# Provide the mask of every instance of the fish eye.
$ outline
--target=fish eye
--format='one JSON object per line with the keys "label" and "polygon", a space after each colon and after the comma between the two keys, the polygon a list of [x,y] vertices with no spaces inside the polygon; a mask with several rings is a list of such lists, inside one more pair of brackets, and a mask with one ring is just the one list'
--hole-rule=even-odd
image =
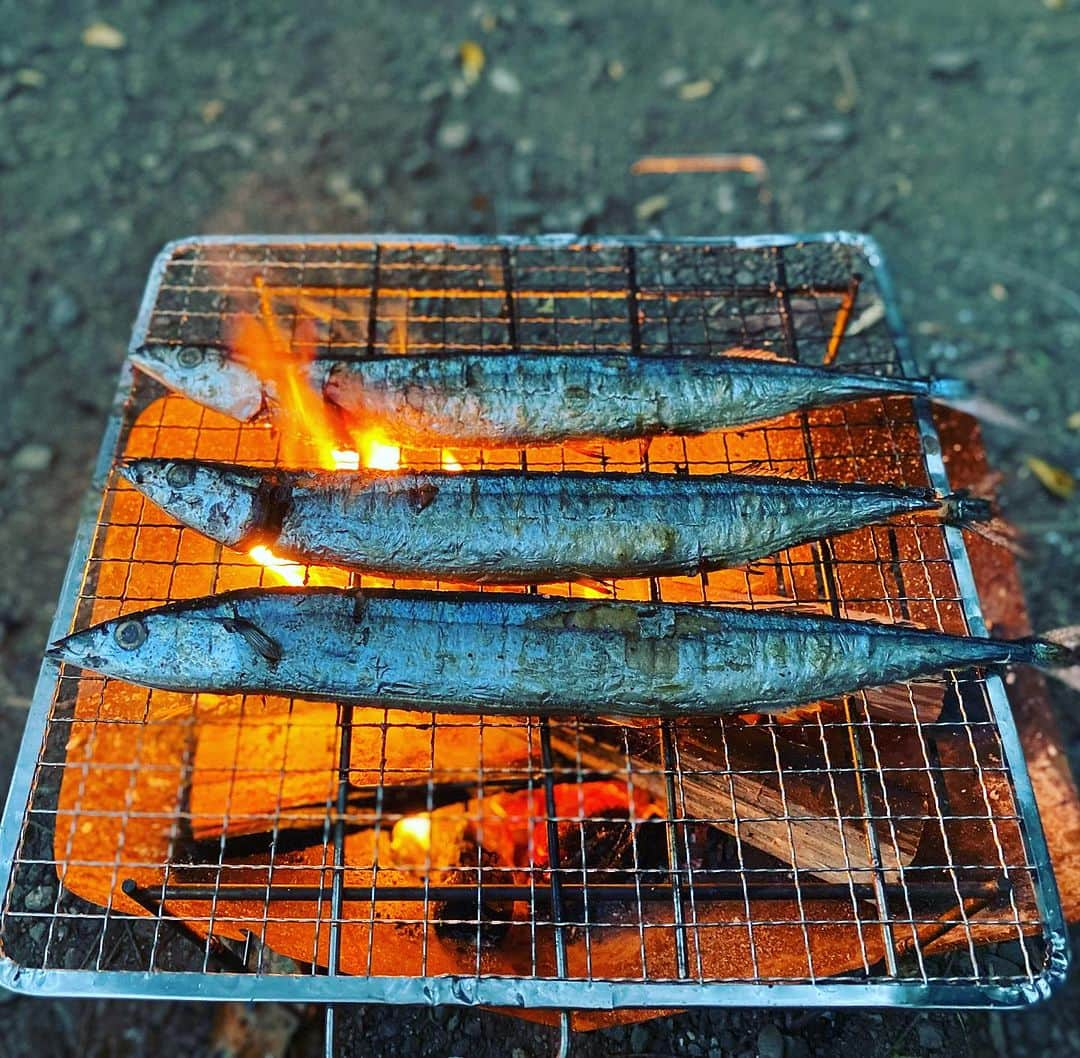
{"label": "fish eye", "polygon": [[169,466],[165,473],[165,477],[168,484],[176,488],[183,488],[193,483],[195,476],[195,468],[189,464],[177,463]]}
{"label": "fish eye", "polygon": [[135,650],[147,640],[148,631],[144,623],[140,619],[130,618],[119,622],[114,631],[114,637],[117,643],[123,650]]}
{"label": "fish eye", "polygon": [[199,366],[204,361],[204,350],[196,346],[186,346],[179,349],[177,353],[177,361],[180,366],[186,368],[193,368]]}

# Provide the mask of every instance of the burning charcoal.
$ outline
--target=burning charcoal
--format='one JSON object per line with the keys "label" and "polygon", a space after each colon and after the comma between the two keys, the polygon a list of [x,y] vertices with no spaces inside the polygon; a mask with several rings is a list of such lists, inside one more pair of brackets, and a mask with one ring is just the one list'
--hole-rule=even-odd
{"label": "burning charcoal", "polygon": [[482,898],[477,903],[476,886],[486,884],[510,885],[514,883],[513,872],[504,869],[497,854],[478,845],[472,835],[466,835],[459,850],[458,867],[445,872],[440,879],[440,884],[472,886],[472,892],[455,899],[434,904],[431,915],[438,936],[445,942],[460,945],[479,945],[483,948],[499,944],[507,935],[513,915],[513,903],[509,901],[488,901]]}

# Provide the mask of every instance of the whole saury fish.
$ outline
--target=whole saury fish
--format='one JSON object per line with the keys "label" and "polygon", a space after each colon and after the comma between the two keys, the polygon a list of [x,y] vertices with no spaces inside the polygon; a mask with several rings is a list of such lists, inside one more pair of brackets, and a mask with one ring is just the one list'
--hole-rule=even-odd
{"label": "whole saury fish", "polygon": [[1010,663],[1065,664],[1072,652],[1042,640],[997,641],[873,623],[793,614],[681,605],[563,599],[502,593],[393,592],[279,588],[238,591],[117,617],[59,640],[49,656],[134,683],[183,692],[270,693],[448,712],[527,715],[570,712],[589,717],[616,714],[647,716],[776,711],[811,701],[956,668]]}
{"label": "whole saury fish", "polygon": [[[387,356],[345,361],[315,360],[304,366],[310,386],[339,411],[347,423],[380,430],[399,443],[415,445],[515,446],[600,438],[619,440],[670,434],[695,434],[767,420],[789,413],[863,398],[899,395],[957,398],[967,393],[966,384],[954,379],[915,379],[854,373],[757,357],[697,355],[637,356],[457,354],[429,356]],[[241,421],[273,415],[278,395],[249,368],[218,347],[150,344],[132,353],[132,363],[170,388]]]}
{"label": "whole saury fish", "polygon": [[946,520],[961,523],[990,516],[988,503],[962,495],[941,498],[931,490],[732,475],[684,476],[669,474],[492,471],[434,472],[344,472],[292,471],[183,460],[137,459],[120,466],[120,473],[150,499],[185,524],[232,548],[268,545],[280,557],[389,575],[500,583],[528,583],[567,579],[678,574],[743,564],[799,543],[916,511],[935,511]]}

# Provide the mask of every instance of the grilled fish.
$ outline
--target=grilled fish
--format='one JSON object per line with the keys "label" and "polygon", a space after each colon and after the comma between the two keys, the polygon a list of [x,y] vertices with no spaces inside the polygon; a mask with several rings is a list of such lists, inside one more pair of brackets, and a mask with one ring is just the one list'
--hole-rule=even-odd
{"label": "grilled fish", "polygon": [[[415,445],[515,446],[600,438],[619,440],[670,434],[695,434],[772,419],[790,412],[872,397],[899,395],[956,398],[968,392],[965,384],[955,379],[914,379],[853,373],[768,359],[739,356],[680,356],[494,355],[458,354],[443,356],[389,356],[348,361],[315,360],[301,367],[309,384],[351,423],[384,431],[398,443]],[[242,420],[273,416],[278,395],[250,369],[218,347],[145,345],[133,354],[131,362],[163,384],[197,402]]]}
{"label": "grilled fish", "polygon": [[728,475],[687,477],[668,474],[490,471],[444,472],[314,472],[265,469],[206,462],[139,459],[120,466],[120,473],[156,504],[187,525],[225,545],[246,550],[259,543],[303,564],[326,564],[392,576],[414,576],[497,583],[689,573],[745,563],[802,542],[915,511],[936,510],[947,521],[962,523],[991,516],[987,502],[960,495],[941,498],[931,490]]}
{"label": "grilled fish", "polygon": [[459,713],[619,715],[684,715],[776,711],[811,701],[955,668],[1013,663],[1064,664],[1071,652],[1041,640],[999,641],[834,618],[684,605],[561,599],[526,595],[279,588],[236,591],[118,617],[59,640],[49,656],[134,683],[181,692],[268,693]]}

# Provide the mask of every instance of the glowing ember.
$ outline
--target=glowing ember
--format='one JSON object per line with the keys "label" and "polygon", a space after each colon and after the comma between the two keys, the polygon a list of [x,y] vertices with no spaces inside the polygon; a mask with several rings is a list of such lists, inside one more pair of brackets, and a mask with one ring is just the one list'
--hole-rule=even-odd
{"label": "glowing ember", "polygon": [[432,822],[430,814],[425,813],[403,817],[394,824],[392,831],[390,845],[392,855],[395,862],[402,865],[423,865],[427,860],[430,847]]}
{"label": "glowing ember", "polygon": [[444,448],[441,453],[441,460],[443,469],[453,472],[459,472],[463,470],[463,466],[450,450]]}

